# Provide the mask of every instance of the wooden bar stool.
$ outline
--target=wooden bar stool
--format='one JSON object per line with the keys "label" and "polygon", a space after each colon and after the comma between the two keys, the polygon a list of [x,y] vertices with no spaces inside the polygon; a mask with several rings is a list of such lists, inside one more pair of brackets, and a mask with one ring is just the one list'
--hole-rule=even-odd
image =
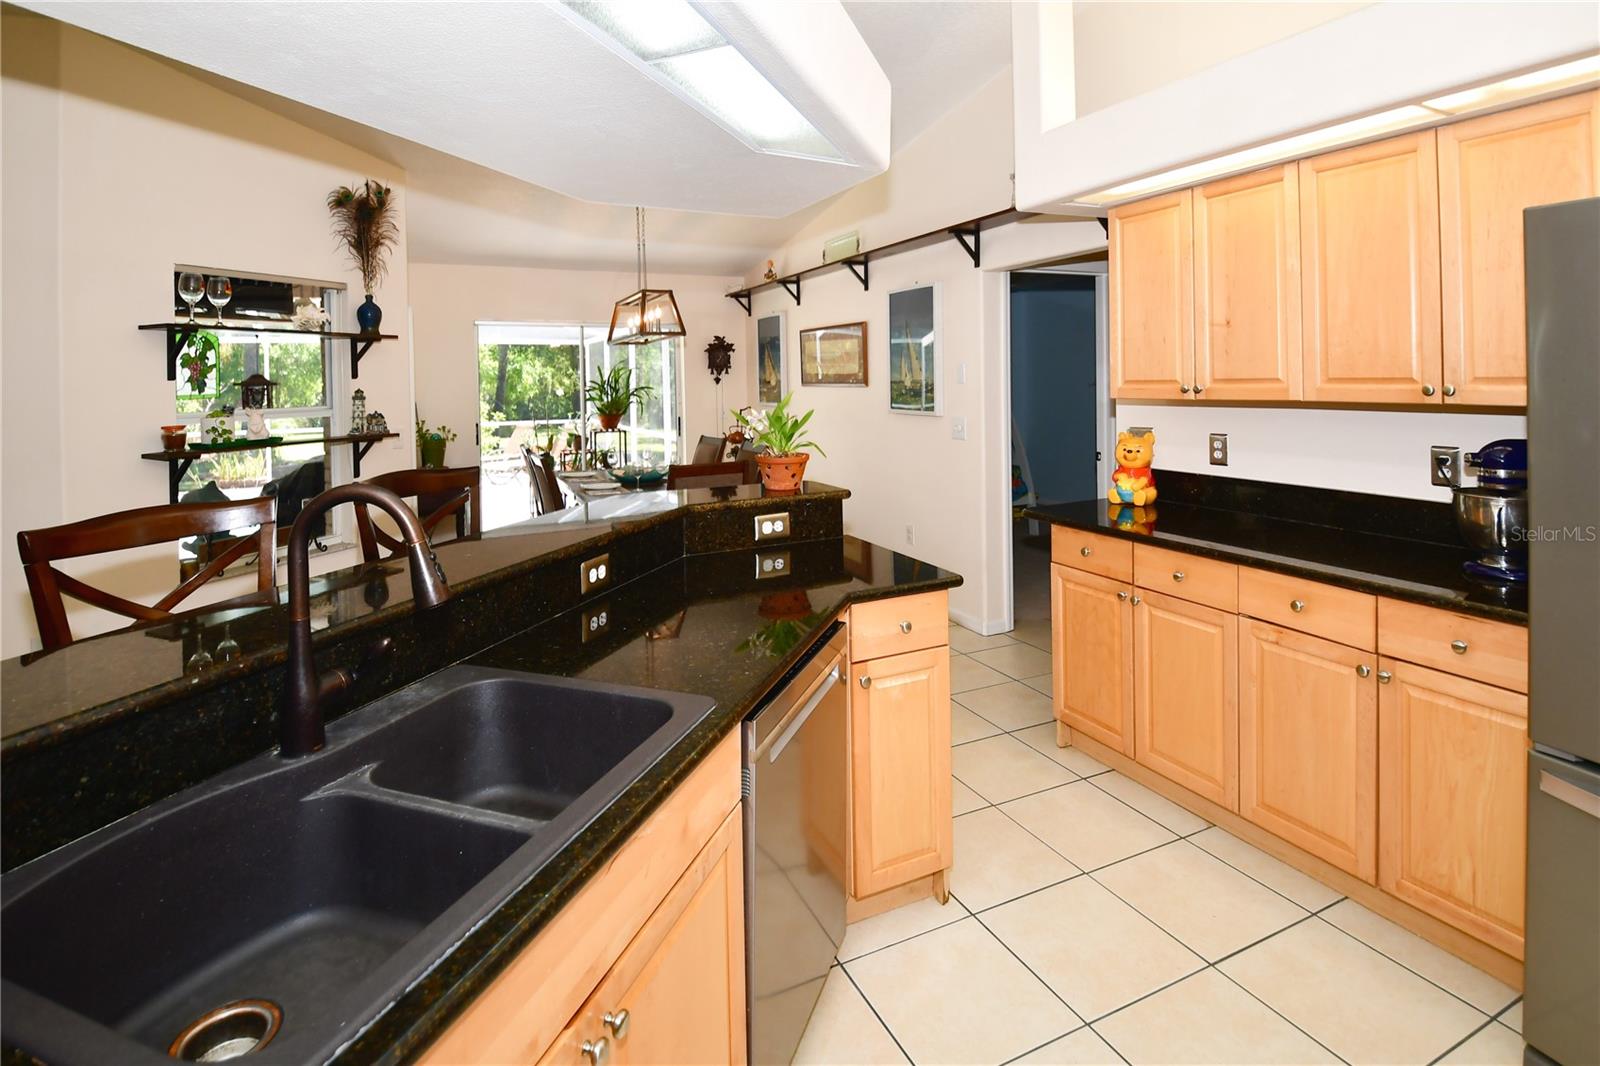
{"label": "wooden bar stool", "polygon": [[[74,642],[64,604],[64,595],[142,623],[171,619],[174,607],[237,560],[254,551],[257,555],[257,593],[274,589],[275,498],[261,497],[252,500],[177,504],[128,510],[44,529],[19,531],[17,541],[44,650],[52,650]],[[147,606],[94,587],[52,566],[52,562],[233,530],[252,525],[260,527],[256,534],[236,540],[155,604]]]}
{"label": "wooden bar stool", "polygon": [[[479,467],[446,469],[422,468],[390,472],[366,479],[362,483],[387,489],[404,498],[416,498],[416,509],[431,540],[433,529],[447,517],[455,515],[457,538],[476,538],[481,532],[476,501],[479,488]],[[358,502],[354,504],[359,541],[364,561],[369,562],[406,553],[404,542],[374,524],[365,504]],[[386,549],[390,553],[387,557],[380,553]]]}

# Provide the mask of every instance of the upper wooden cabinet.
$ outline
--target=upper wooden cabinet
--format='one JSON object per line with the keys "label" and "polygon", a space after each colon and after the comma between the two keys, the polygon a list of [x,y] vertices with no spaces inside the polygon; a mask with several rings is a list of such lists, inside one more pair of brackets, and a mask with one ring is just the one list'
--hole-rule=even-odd
{"label": "upper wooden cabinet", "polygon": [[1438,402],[1441,370],[1438,210],[1435,132],[1429,130],[1303,160],[1299,162],[1304,382],[1304,398],[1313,401],[1408,403]]}
{"label": "upper wooden cabinet", "polygon": [[1526,337],[1522,211],[1527,207],[1595,196],[1600,192],[1600,92],[1591,91],[1441,127],[1437,132],[1443,311],[1443,394],[1445,403],[1526,405]]}
{"label": "upper wooden cabinet", "polygon": [[1194,277],[1196,318],[1193,396],[1213,400],[1293,400],[1301,398],[1302,362],[1298,169],[1294,163],[1214,182],[1193,190]]}
{"label": "upper wooden cabinet", "polygon": [[1178,399],[1189,392],[1193,384],[1194,282],[1192,264],[1192,191],[1183,190],[1112,209],[1108,217],[1111,393],[1117,398]]}

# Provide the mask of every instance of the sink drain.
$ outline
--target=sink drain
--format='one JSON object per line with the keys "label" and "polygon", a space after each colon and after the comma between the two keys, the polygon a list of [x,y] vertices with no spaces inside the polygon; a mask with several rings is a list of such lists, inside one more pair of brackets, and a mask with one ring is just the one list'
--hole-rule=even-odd
{"label": "sink drain", "polygon": [[194,1062],[220,1062],[237,1058],[258,1050],[270,1042],[278,1032],[282,1018],[282,1011],[276,1003],[261,999],[247,999],[232,1002],[213,1009],[189,1024],[174,1040],[168,1050],[169,1056],[180,1060]]}

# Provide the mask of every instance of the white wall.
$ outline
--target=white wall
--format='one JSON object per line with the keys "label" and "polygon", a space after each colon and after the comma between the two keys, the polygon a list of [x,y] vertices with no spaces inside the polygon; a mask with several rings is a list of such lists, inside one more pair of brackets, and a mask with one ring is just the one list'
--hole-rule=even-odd
{"label": "white wall", "polygon": [[[1499,438],[1526,438],[1526,415],[1276,407],[1233,407],[1196,404],[1140,404],[1119,401],[1114,410],[1119,431],[1140,425],[1156,429],[1156,467],[1163,469],[1444,502],[1451,500],[1449,488],[1430,485],[1429,446],[1438,444],[1460,447],[1463,455]],[[1228,433],[1229,465],[1209,466],[1208,435],[1212,432]]]}
{"label": "white wall", "polygon": [[[417,402],[421,416],[431,424],[445,423],[461,435],[446,451],[450,465],[471,465],[478,460],[472,429],[479,416],[475,323],[482,321],[563,323],[609,323],[615,300],[637,289],[636,273],[622,272],[411,263],[412,322],[415,344]],[[714,335],[724,335],[744,350],[744,311],[724,294],[740,286],[738,277],[650,274],[651,286],[672,288],[685,324],[684,429],[690,441],[700,434],[720,434],[732,420],[728,409],[742,405],[749,390],[750,364],[736,351],[734,372],[716,387],[706,369],[704,350]]]}
{"label": "white wall", "polygon": [[[171,316],[171,272],[177,263],[342,282],[359,295],[360,278],[333,244],[324,199],[331,188],[371,176],[395,188],[401,212],[401,238],[377,301],[386,308],[385,329],[402,336],[374,347],[361,366],[369,407],[401,416],[411,408],[404,175],[383,162],[239,99],[133,49],[8,8],[3,18],[5,147],[3,343],[5,541],[0,566],[0,654],[10,657],[38,644],[14,538],[15,529],[167,502],[167,468],[137,456],[159,447],[156,428],[173,417],[174,385],[165,380],[162,337],[134,327]],[[178,583],[174,547],[162,546],[68,566],[73,572],[131,598],[151,600]],[[411,465],[412,444],[403,436],[375,447],[363,465],[364,474]],[[120,625],[114,616],[88,609],[72,617],[76,636]],[[238,593],[251,577],[211,583],[192,603]],[[350,564],[352,553],[319,557],[320,568]],[[354,329],[351,299],[342,328]]]}

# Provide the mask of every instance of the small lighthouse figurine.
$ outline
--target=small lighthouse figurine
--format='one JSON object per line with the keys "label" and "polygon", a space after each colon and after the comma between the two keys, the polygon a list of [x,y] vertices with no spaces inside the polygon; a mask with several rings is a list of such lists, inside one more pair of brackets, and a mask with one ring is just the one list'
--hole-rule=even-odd
{"label": "small lighthouse figurine", "polygon": [[352,433],[367,433],[367,419],[365,394],[363,389],[357,387],[352,394],[352,411],[350,424]]}

